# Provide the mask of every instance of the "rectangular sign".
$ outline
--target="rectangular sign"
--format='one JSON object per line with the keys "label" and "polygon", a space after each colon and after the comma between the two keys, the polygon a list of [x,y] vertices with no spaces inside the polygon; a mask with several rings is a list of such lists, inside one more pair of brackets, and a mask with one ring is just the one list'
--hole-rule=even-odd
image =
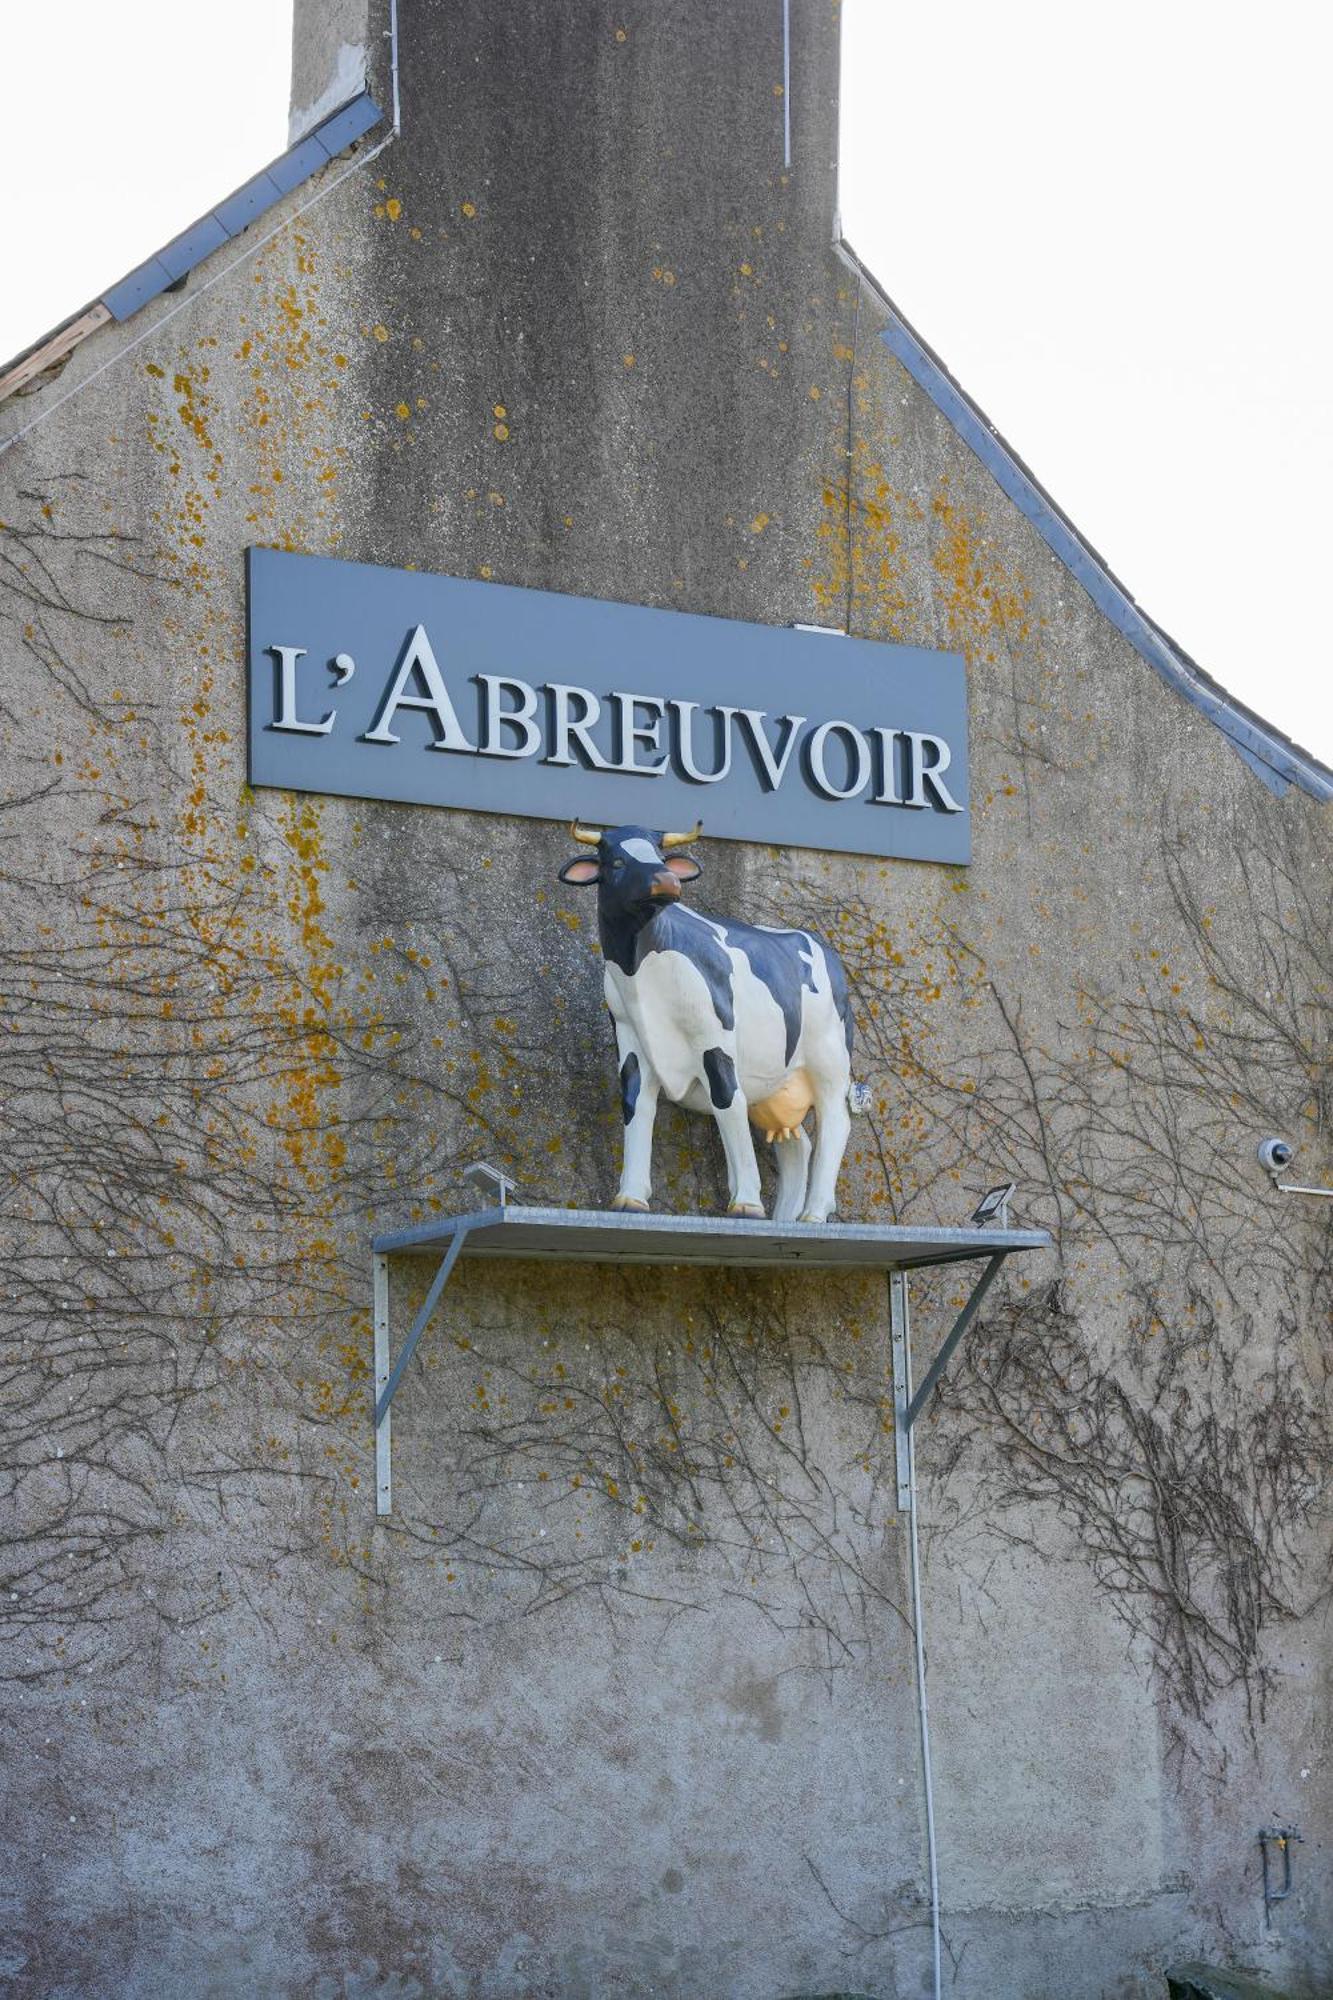
{"label": "rectangular sign", "polygon": [[598,824],[686,829],[701,818],[710,837],[963,864],[971,858],[964,661],[954,654],[256,548],[248,558],[249,768],[252,785]]}

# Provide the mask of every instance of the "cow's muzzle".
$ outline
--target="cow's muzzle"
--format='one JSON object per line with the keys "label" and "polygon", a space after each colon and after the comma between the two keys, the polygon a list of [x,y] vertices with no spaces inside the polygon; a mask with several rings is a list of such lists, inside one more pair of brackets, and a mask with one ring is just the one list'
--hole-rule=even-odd
{"label": "cow's muzzle", "polygon": [[676,875],[669,870],[662,870],[655,874],[652,880],[650,892],[652,897],[657,900],[675,901],[680,899],[680,884]]}

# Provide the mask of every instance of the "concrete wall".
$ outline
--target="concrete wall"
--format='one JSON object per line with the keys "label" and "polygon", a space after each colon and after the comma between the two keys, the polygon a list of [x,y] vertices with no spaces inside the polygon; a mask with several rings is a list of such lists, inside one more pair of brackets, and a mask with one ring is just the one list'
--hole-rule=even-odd
{"label": "concrete wall", "polygon": [[[954,1223],[1001,1177],[1060,1248],[1008,1277],[923,1428],[921,1499],[948,1991],[971,1996],[1155,1995],[1171,1957],[1217,1956],[1316,1995],[1329,1987],[1327,1534],[1329,1215],[1269,1191],[1253,1147],[1270,1130],[1300,1142],[1302,1179],[1328,1178],[1328,815],[1298,789],[1276,799],[1110,627],[886,350],[879,294],[833,247],[837,7],[793,0],[792,169],[784,170],[779,6],[402,4],[401,137],[208,291],[165,297],[0,412],[0,437],[50,413],[0,460],[5,1220],[5,1809],[12,1844],[0,1969],[18,1995],[730,1995],[928,1993],[929,1945],[904,1527],[895,1510],[883,1288],[869,1282],[463,1268],[396,1411],[395,1516],[375,1521],[369,1427],[369,1234],[461,1203],[468,1159],[505,1158],[533,1198],[596,1204],[612,1191],[619,1121],[588,906],[555,882],[567,836],[537,823],[262,793],[244,786],[242,549],[254,542],[964,651],[969,662],[977,858],[968,870],[706,845],[701,907],[818,923],[845,951],[875,1114],[856,1131],[844,1213]],[[314,103],[351,46],[389,102],[387,19],[359,8],[302,13],[297,108]],[[709,1131],[677,1114],[658,1126],[662,1200],[716,1204],[721,1166]],[[1254,1833],[1275,1818],[1301,1826],[1296,1892],[1265,1929]],[[917,1350],[928,1355],[959,1292],[947,1279],[915,1294]],[[928,200],[928,165],[888,157],[885,200]],[[395,1270],[400,1327],[430,1267]]]}

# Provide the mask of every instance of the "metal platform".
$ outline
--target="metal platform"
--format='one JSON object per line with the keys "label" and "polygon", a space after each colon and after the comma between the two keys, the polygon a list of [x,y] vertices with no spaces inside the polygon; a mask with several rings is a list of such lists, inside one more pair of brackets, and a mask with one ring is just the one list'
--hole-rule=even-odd
{"label": "metal platform", "polygon": [[[913,1424],[1007,1256],[1052,1246],[1049,1232],[998,1227],[929,1228],[863,1223],[777,1223],[770,1220],[500,1205],[376,1236],[372,1241],[375,1354],[377,1509],[381,1515],[391,1512],[390,1408],[399,1384],[459,1257],[671,1266],[734,1266],[753,1269],[880,1270],[889,1275],[899,1505],[910,1505],[910,1432]],[[916,1394],[912,1393],[906,1272],[923,1268],[984,1260],[984,1268]],[[389,1257],[409,1253],[443,1256],[397,1362],[390,1366]]]}
{"label": "metal platform", "polygon": [[617,1263],[727,1265],[907,1269],[1045,1247],[1052,1242],[1048,1232],[977,1228],[928,1228],[858,1223],[778,1223],[744,1218],[547,1208],[507,1205],[375,1236],[371,1247],[376,1254],[445,1250],[460,1233],[467,1238],[463,1255]]}

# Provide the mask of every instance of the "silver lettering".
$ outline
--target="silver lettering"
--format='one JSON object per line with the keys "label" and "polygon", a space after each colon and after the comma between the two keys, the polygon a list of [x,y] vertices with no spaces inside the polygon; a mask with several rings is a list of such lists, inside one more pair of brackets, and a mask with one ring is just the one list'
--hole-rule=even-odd
{"label": "silver lettering", "polygon": [[[607,698],[618,707],[618,742],[620,761],[616,768],[623,772],[644,775],[660,775],[666,770],[667,758],[661,751],[660,735],[666,705],[663,699],[653,695],[641,695],[614,691]],[[659,761],[653,764],[641,764],[635,760],[638,746],[659,755]],[[638,722],[635,712],[637,708],[656,709],[656,715],[645,725]]]}
{"label": "silver lettering", "polygon": [[[848,722],[834,719],[821,725],[813,731],[806,744],[806,754],[811,778],[816,787],[828,798],[839,800],[850,798],[860,793],[869,781],[871,765],[870,748],[860,731]],[[844,787],[836,786],[828,775],[825,763],[825,750],[828,739],[833,732],[839,732],[849,747],[850,782]]]}
{"label": "silver lettering", "polygon": [[779,718],[779,728],[784,724],[789,725],[785,742],[776,761],[764,729],[765,712],[744,708],[736,709],[723,707],[717,711],[725,718],[737,715],[745,723],[769,789],[775,791],[779,788],[800,728],[807,718],[796,715],[785,715]]}
{"label": "silver lettering", "polygon": [[[463,733],[424,626],[418,625],[409,633],[399,665],[393,677],[373,726],[363,734],[362,741],[395,745],[400,739],[392,733],[391,725],[399,708],[419,709],[431,715],[438,733],[430,748],[475,753],[475,747]],[[405,690],[413,671],[419,672],[426,689],[425,695],[407,694]]]}
{"label": "silver lettering", "polygon": [[[570,748],[571,739],[577,743],[591,768],[598,770],[609,770],[614,768],[592,741],[588,732],[598,721],[601,711],[600,702],[589,690],[575,686],[554,683],[548,685],[553,703],[553,715],[550,750],[542,762],[554,765],[572,765],[575,760]],[[576,715],[573,711],[575,702],[581,705],[581,712]]]}
{"label": "silver lettering", "polygon": [[[476,678],[485,691],[483,728],[479,751],[482,755],[522,759],[533,755],[540,748],[541,736],[536,719],[537,695],[531,684],[515,677],[501,675],[479,674]],[[519,706],[509,709],[501,708],[501,697],[506,691],[519,696]],[[503,731],[505,726],[517,732],[520,740],[517,744],[504,742]]]}
{"label": "silver lettering", "polygon": [[676,713],[676,754],[684,777],[694,783],[709,784],[718,782],[726,777],[730,771],[732,752],[731,722],[735,710],[728,709],[708,711],[716,717],[720,715],[722,730],[722,760],[715,771],[706,773],[699,769],[694,759],[692,742],[693,714],[702,705],[693,701],[674,699],[668,705]]}
{"label": "silver lettering", "polygon": [[320,722],[302,721],[296,715],[295,669],[297,661],[306,656],[306,648],[273,645],[265,649],[276,657],[279,669],[279,695],[277,713],[271,726],[275,729],[294,733],[325,734],[332,729],[337,709],[331,710]]}
{"label": "silver lettering", "polygon": [[[924,791],[928,784],[946,812],[959,812],[964,809],[952,797],[942,781],[942,774],[951,764],[951,751],[945,740],[931,733],[905,732],[908,749],[909,792],[905,804],[910,807],[923,808],[929,804]],[[931,765],[926,763],[924,754],[928,745],[937,753]]]}
{"label": "silver lettering", "polygon": [[903,802],[896,789],[895,755],[894,746],[902,731],[876,726],[872,732],[877,741],[879,785],[874,794],[874,802],[900,806]]}

